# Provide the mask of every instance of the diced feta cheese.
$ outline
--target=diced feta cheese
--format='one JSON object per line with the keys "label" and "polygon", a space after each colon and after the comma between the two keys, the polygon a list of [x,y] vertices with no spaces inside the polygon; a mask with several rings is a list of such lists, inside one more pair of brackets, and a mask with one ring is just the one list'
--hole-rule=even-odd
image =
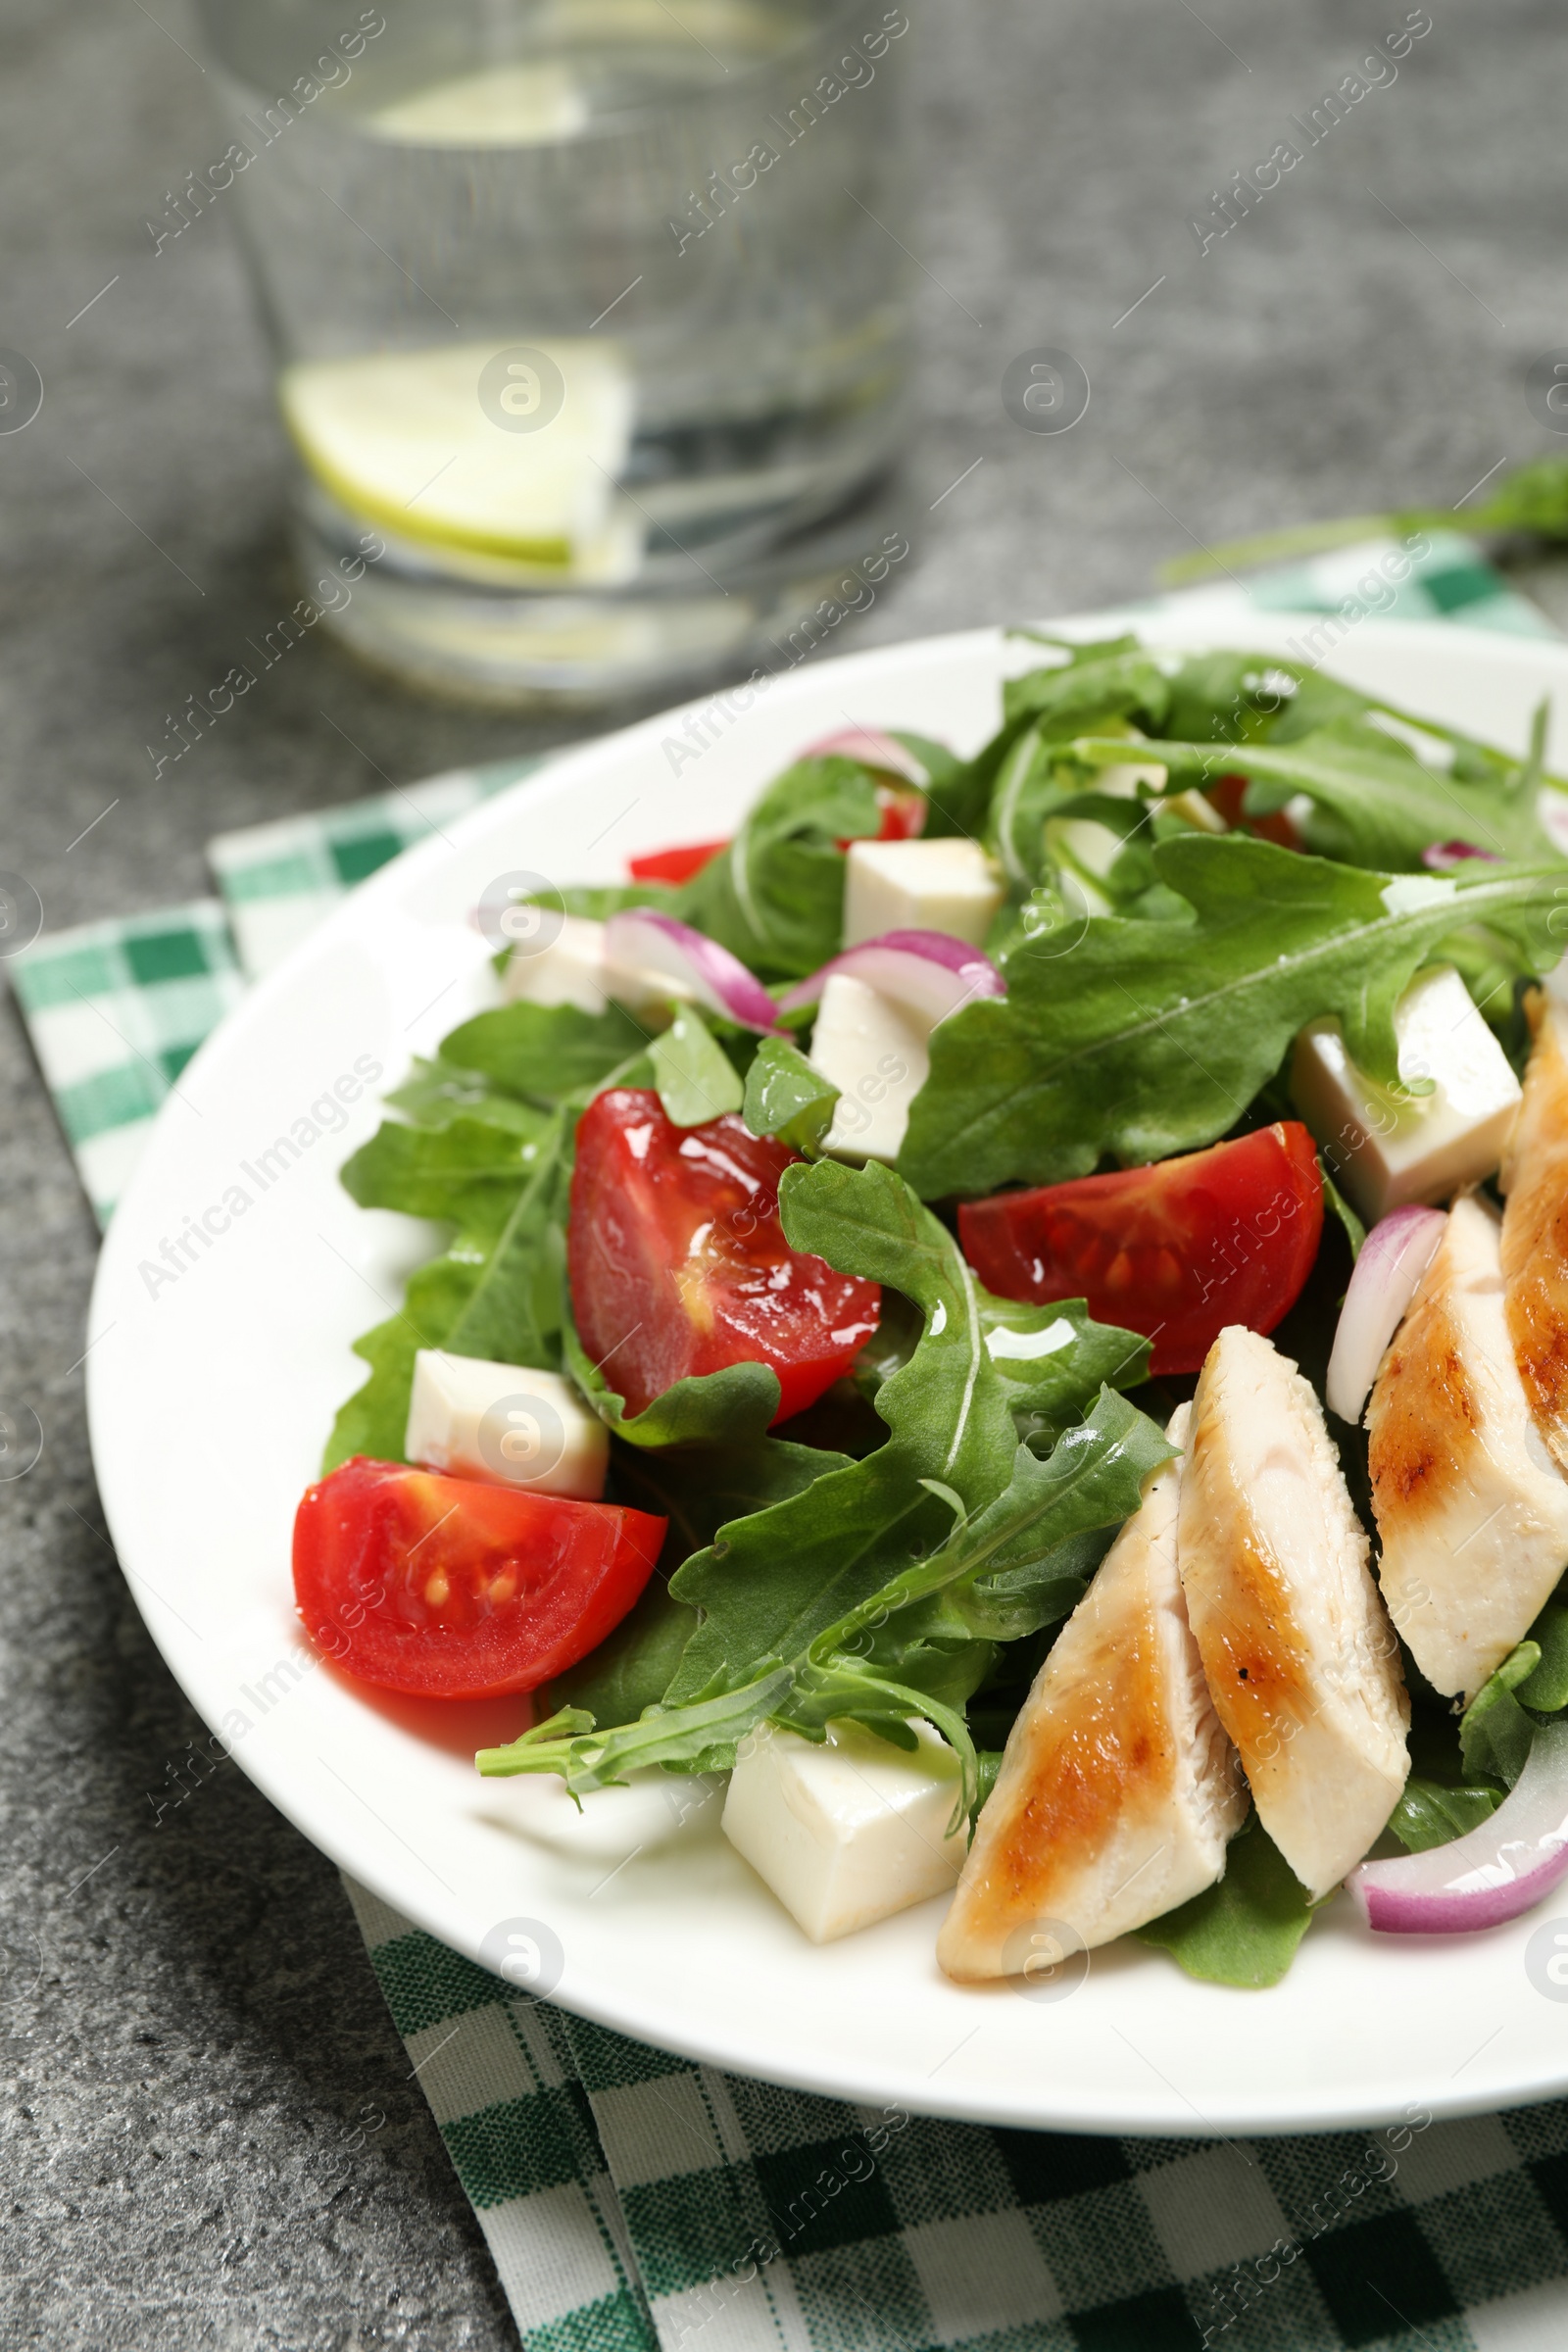
{"label": "diced feta cheese", "polygon": [[448,1354],[438,1350],[417,1351],[404,1452],[411,1461],[451,1475],[587,1499],[599,1499],[604,1492],[609,1452],[608,1430],[565,1380],[548,1371]]}
{"label": "diced feta cheese", "polygon": [[588,1013],[602,1013],[606,1007],[604,926],[601,922],[567,915],[561,919],[560,931],[555,932],[548,908],[538,941],[519,943],[513,951],[503,973],[503,993],[509,1002],[524,1001],[544,1006],[573,1005]]}
{"label": "diced feta cheese", "polygon": [[992,861],[978,843],[964,838],[852,842],[847,855],[844,910],[844,946],[849,948],[896,929],[927,929],[946,933],[977,947],[982,945],[1004,893]]}
{"label": "diced feta cheese", "polygon": [[524,1001],[545,1006],[571,1004],[588,1013],[602,1013],[611,1001],[636,1013],[656,1012],[673,1001],[690,1001],[696,994],[689,980],[673,966],[667,972],[613,960],[606,951],[606,924],[590,918],[561,916],[559,932],[548,921],[539,941],[516,946],[504,970],[503,991],[509,1002]]}
{"label": "diced feta cheese", "polygon": [[1406,1202],[1438,1202],[1497,1167],[1522,1096],[1519,1082],[1455,969],[1446,966],[1419,977],[1400,999],[1394,1015],[1401,1081],[1432,1078],[1435,1091],[1421,1097],[1376,1084],[1349,1060],[1337,1020],[1316,1020],[1297,1037],[1291,1089],[1298,1110],[1325,1152],[1332,1173],[1368,1222]]}
{"label": "diced feta cheese", "polygon": [[832,1154],[858,1159],[895,1160],[906,1133],[909,1105],[929,1072],[929,1026],[924,1018],[849,973],[835,973],[824,984],[808,1059],[841,1093],[823,1148]]}
{"label": "diced feta cheese", "polygon": [[947,1835],[959,1784],[959,1761],[928,1723],[912,1724],[920,1746],[908,1754],[851,1722],[831,1725],[825,1746],[765,1724],[745,1742],[731,1782],[722,1818],[722,1831],[816,1944],[835,1939],[953,1887],[967,1851],[966,1826]]}

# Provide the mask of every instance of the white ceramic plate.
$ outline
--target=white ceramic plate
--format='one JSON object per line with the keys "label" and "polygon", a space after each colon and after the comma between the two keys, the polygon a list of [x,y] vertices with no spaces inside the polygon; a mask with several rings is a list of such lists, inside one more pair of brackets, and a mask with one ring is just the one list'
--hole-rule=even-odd
{"label": "white ceramic plate", "polygon": [[[334,1083],[368,1055],[390,1086],[459,1019],[495,998],[487,951],[467,919],[489,880],[517,868],[568,880],[619,879],[627,854],[723,833],[801,745],[848,722],[907,726],[972,750],[996,725],[999,679],[1031,664],[1031,648],[986,631],[860,654],[787,675],[748,708],[701,703],[585,747],[369,879],[222,1027],[180,1079],[107,1240],[90,1314],[89,1403],[96,1471],[120,1555],[153,1636],[188,1696],[258,1785],[310,1838],[389,1903],[472,1958],[503,1922],[541,1922],[562,1948],[561,2001],[632,2035],[744,2073],[879,2106],[1037,2127],[1176,2134],[1317,2128],[1497,2108],[1568,2086],[1568,2005],[1534,1988],[1523,1955],[1542,1914],[1473,1938],[1373,1938],[1341,1901],[1315,1928],[1280,1987],[1250,1994],[1198,1984],[1135,1942],[1095,1953],[1088,1979],[1056,2001],[952,1985],[933,1960],[939,1901],[825,1948],[812,1948],[720,1835],[715,1788],[668,1779],[591,1799],[580,1821],[553,1781],[480,1781],[468,1762],[475,1745],[515,1735],[517,1701],[451,1706],[379,1697],[311,1662],[291,1608],[290,1523],[337,1405],[364,1377],[349,1341],[395,1305],[400,1280],[432,1247],[435,1229],[352,1205],[335,1172],[378,1119],[372,1086],[332,1133]],[[1555,763],[1568,761],[1568,647],[1367,619],[1348,633],[1326,666],[1352,682],[1522,750],[1540,698],[1556,696]],[[176,1279],[154,1285],[142,1267],[203,1216],[212,1236]],[[1139,620],[1152,643],[1188,647],[1243,640],[1187,616]],[[1244,641],[1279,651],[1309,622],[1277,615],[1246,624]]]}

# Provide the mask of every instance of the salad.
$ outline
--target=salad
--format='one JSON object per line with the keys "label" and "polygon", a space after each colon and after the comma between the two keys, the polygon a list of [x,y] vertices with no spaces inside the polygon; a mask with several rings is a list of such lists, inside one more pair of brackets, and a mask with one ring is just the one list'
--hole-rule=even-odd
{"label": "salad", "polygon": [[1075,1952],[1134,1934],[1199,1977],[1246,1986],[1278,1981],[1318,1909],[1344,1886],[1374,1932],[1479,1930],[1523,1911],[1568,1869],[1568,1000],[1551,993],[1568,927],[1568,788],[1544,772],[1544,709],[1523,759],[1269,655],[1156,653],[1130,637],[1040,644],[1040,664],[1004,685],[999,730],[971,759],[918,735],[855,729],[803,750],[734,835],[633,859],[625,884],[552,891],[506,908],[494,1006],[466,1021],[389,1096],[390,1116],[341,1172],[356,1201],[439,1221],[448,1236],[391,1317],[355,1343],[369,1376],[342,1408],[295,1527],[295,1592],[308,1633],[351,1677],[437,1699],[520,1693],[517,1738],[476,1757],[482,1775],[557,1774],[579,1801],[636,1772],[729,1775],[723,1831],[811,1938],[823,1941],[947,1892],[936,1957],[956,1982],[1048,1976]]}

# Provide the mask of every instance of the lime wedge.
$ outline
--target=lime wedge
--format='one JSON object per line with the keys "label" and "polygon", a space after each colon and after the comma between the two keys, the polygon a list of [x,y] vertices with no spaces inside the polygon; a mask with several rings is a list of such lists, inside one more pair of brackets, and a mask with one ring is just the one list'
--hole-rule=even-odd
{"label": "lime wedge", "polygon": [[527,146],[572,137],[587,124],[589,110],[581,84],[565,66],[551,60],[495,67],[431,86],[385,106],[364,119],[362,126],[373,135],[400,142],[446,147]]}
{"label": "lime wedge", "polygon": [[[486,342],[295,364],[278,380],[281,409],[305,466],[339,504],[404,538],[551,569],[597,574],[623,569],[628,508],[614,490],[633,427],[634,387],[626,360],[614,344],[564,338],[526,346]],[[509,429],[496,421],[497,399],[481,404],[481,376],[516,348],[531,348],[559,372],[559,411],[536,430]]]}

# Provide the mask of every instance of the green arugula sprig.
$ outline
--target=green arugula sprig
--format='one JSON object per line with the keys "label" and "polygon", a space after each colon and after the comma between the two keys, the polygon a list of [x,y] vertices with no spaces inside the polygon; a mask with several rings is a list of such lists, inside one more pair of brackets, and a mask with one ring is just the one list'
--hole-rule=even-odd
{"label": "green arugula sprig", "polygon": [[1278,1068],[1293,1038],[1313,1017],[1337,1016],[1352,1058],[1376,1081],[1398,1079],[1393,1009],[1414,976],[1453,935],[1480,928],[1517,946],[1524,969],[1549,969],[1568,924],[1568,874],[1560,863],[1518,869],[1488,867],[1455,877],[1451,888],[1359,870],[1246,838],[1192,836],[1158,842],[1152,854],[1154,874],[1192,908],[1187,923],[1108,916],[1084,919],[1063,942],[1054,932],[1019,946],[1006,959],[1007,996],[967,1006],[933,1032],[931,1077],[914,1102],[899,1168],[922,1197],[985,1194],[1009,1181],[1050,1182],[1090,1172],[1104,1152],[1138,1163],[1205,1145],[1227,1131]]}
{"label": "green arugula sprig", "polygon": [[[1227,772],[1243,771],[1250,781],[1243,813],[1264,816],[1300,795],[1314,804],[1314,815],[1305,824],[1306,847],[1319,855],[1382,870],[1421,870],[1423,850],[1436,843],[1459,840],[1491,857],[1520,862],[1550,858],[1555,851],[1535,810],[1541,773],[1527,760],[1503,776],[1470,779],[1424,764],[1408,747],[1358,721],[1301,736],[1285,746],[1253,743],[1241,752],[1202,743],[1160,740],[1156,758],[1167,769],[1169,790],[1205,789]],[[1071,745],[1072,757],[1095,768],[1125,762],[1128,748],[1113,737],[1085,737]]]}
{"label": "green arugula sprig", "polygon": [[1175,559],[1161,567],[1160,577],[1170,585],[1181,585],[1218,570],[1282,562],[1385,535],[1403,537],[1422,530],[1450,528],[1469,534],[1528,534],[1555,542],[1568,541],[1568,458],[1553,453],[1506,472],[1489,497],[1472,508],[1412,508],[1301,525],[1234,540]]}
{"label": "green arugula sprig", "polygon": [[[1079,1410],[1092,1400],[1107,1351],[1128,1380],[1143,1373],[1143,1344],[1049,1309],[988,1300],[948,1233],[889,1170],[823,1163],[791,1166],[781,1184],[781,1212],[791,1246],[819,1254],[839,1270],[891,1284],[919,1307],[924,1328],[909,1359],[883,1381],[875,1399],[890,1440],[868,1458],[828,1468],[802,1490],[729,1524],[671,1580],[671,1598],[701,1613],[662,1702],[634,1724],[599,1729],[567,1716],[479,1759],[484,1772],[559,1771],[575,1794],[651,1762],[678,1769],[729,1761],[735,1740],[767,1716],[819,1738],[828,1720],[850,1716],[904,1741],[910,1717],[926,1715],[964,1757],[966,1802],[974,1802],[976,1764],[960,1708],[994,1656],[994,1643],[1065,1614],[1084,1586],[1062,1563],[1063,1547],[1087,1530],[1118,1523],[1136,1506],[1144,1478],[1173,1451],[1156,1428],[1110,1388],[1043,1464],[1016,1434],[1017,1409],[1066,1413],[1075,1379]],[[987,1339],[1001,1330],[1019,1350],[999,1370]],[[1050,1334],[1054,1345],[1031,1357],[1028,1348]]]}

